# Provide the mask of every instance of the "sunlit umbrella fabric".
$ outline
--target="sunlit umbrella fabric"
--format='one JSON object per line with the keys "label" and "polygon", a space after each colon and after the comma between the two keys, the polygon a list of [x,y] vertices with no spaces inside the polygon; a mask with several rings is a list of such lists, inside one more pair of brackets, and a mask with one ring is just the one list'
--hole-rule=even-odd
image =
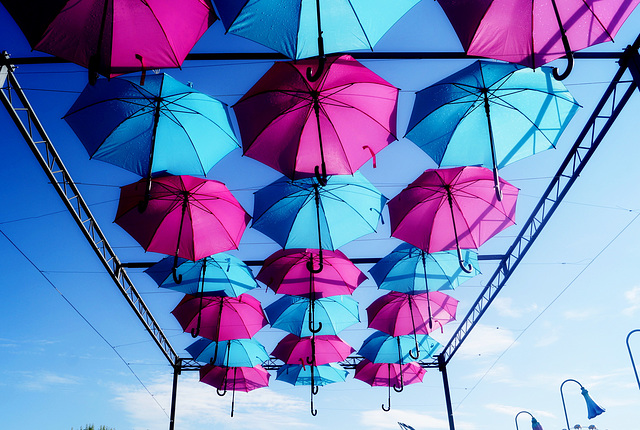
{"label": "sunlit umbrella fabric", "polygon": [[[414,361],[410,354],[411,350],[416,346],[416,341],[412,335],[403,335],[395,337],[387,334],[380,331],[376,331],[365,340],[358,353],[369,360],[375,363],[405,363]],[[441,345],[428,335],[417,335],[417,342],[419,346],[419,355],[421,359],[432,357]]]}
{"label": "sunlit umbrella fabric", "polygon": [[[252,339],[233,339],[217,342],[205,338],[201,338],[184,349],[197,361],[212,364],[216,366],[239,367],[254,367],[262,364],[270,358],[263,345],[256,340]],[[216,353],[216,343],[218,344]]]}
{"label": "sunlit umbrella fabric", "polygon": [[355,350],[336,335],[318,335],[301,338],[293,334],[289,334],[280,340],[272,352],[273,357],[281,360],[286,364],[308,364],[321,365],[345,360]]}

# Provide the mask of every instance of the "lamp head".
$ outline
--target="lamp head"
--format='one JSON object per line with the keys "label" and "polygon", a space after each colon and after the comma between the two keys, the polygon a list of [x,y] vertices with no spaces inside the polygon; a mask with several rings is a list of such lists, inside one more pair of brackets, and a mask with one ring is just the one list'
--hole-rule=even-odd
{"label": "lamp head", "polygon": [[588,417],[590,419],[594,418],[599,415],[606,411],[601,407],[594,402],[589,395],[587,390],[583,387],[581,387],[581,393],[585,399],[587,405]]}
{"label": "lamp head", "polygon": [[532,416],[532,430],[543,430],[543,429],[540,423]]}

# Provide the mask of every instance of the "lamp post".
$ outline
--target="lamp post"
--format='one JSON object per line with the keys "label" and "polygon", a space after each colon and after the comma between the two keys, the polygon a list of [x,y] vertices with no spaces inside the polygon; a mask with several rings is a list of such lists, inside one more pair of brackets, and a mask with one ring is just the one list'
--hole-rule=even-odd
{"label": "lamp post", "polygon": [[588,418],[591,419],[605,412],[605,410],[599,406],[593,401],[589,395],[587,390],[577,381],[573,379],[567,379],[560,385],[560,390],[563,406],[567,426],[567,430],[571,428],[569,424],[564,397],[562,389],[565,383],[571,381],[577,383],[581,389],[581,393],[585,399],[587,406]]}
{"label": "lamp post", "polygon": [[543,430],[542,426],[540,424],[536,419],[530,412],[526,411],[522,411],[517,414],[516,413],[515,420],[516,430],[520,430],[518,428],[518,424],[517,419],[520,414],[525,413],[531,416],[532,428],[532,430]]}
{"label": "lamp post", "polygon": [[640,390],[640,380],[638,376],[638,374],[634,361],[632,353],[630,348],[629,341],[629,337],[635,332],[639,332],[640,330],[640,329],[635,329],[630,332],[629,333],[626,338],[626,343],[630,357],[635,376],[637,382]]}

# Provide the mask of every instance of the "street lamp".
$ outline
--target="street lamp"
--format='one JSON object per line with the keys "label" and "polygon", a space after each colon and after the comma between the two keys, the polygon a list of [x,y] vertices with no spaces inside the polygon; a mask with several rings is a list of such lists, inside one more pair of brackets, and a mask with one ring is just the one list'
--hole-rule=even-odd
{"label": "street lamp", "polygon": [[638,376],[638,372],[637,372],[632,353],[630,348],[629,341],[629,337],[635,332],[639,332],[640,330],[640,329],[637,329],[630,331],[626,338],[626,343],[630,357],[632,365],[639,388],[640,388],[640,380]]}
{"label": "street lamp", "polygon": [[563,406],[567,427],[567,429],[570,429],[563,392],[562,389],[565,383],[571,381],[577,383],[581,389],[581,393],[585,399],[587,406],[588,418],[591,419],[605,412],[605,410],[599,406],[593,401],[589,395],[587,390],[577,381],[573,379],[567,379],[561,384],[560,389]]}
{"label": "street lamp", "polygon": [[532,430],[543,430],[542,426],[541,425],[532,414],[527,411],[522,411],[517,414],[516,413],[515,420],[516,430],[519,430],[518,427],[517,419],[520,414],[525,413],[531,416],[532,428]]}

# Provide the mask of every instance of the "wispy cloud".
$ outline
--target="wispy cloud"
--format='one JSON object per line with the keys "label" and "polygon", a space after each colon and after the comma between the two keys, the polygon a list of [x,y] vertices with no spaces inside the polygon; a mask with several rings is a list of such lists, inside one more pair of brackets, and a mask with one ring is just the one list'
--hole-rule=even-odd
{"label": "wispy cloud", "polygon": [[388,429],[398,430],[398,422],[402,422],[413,427],[417,430],[426,429],[448,429],[449,425],[447,420],[436,418],[429,415],[414,411],[408,410],[397,410],[393,409],[389,412],[385,412],[379,409],[375,410],[361,411],[360,416],[361,428]]}
{"label": "wispy cloud", "polygon": [[636,286],[626,291],[625,290],[624,295],[627,306],[622,311],[623,314],[627,316],[633,316],[640,308],[640,286]]}
{"label": "wispy cloud", "polygon": [[513,318],[517,318],[521,317],[526,314],[536,311],[538,308],[537,304],[533,303],[526,306],[518,306],[514,305],[512,298],[503,298],[497,297],[492,304],[492,308],[496,310],[500,316],[508,317]]}
{"label": "wispy cloud", "polygon": [[586,309],[581,309],[564,311],[563,315],[565,319],[575,321],[585,321],[590,319],[594,317],[598,314],[598,311],[594,309]]}
{"label": "wispy cloud", "polygon": [[20,381],[19,386],[24,389],[31,391],[46,391],[54,388],[54,387],[74,385],[81,383],[78,378],[73,376],[58,374],[46,371],[25,371],[14,373],[14,375],[19,377]]}
{"label": "wispy cloud", "polygon": [[458,354],[463,358],[468,358],[486,355],[494,355],[502,353],[505,350],[514,342],[515,337],[512,331],[505,329],[499,329],[495,327],[479,324],[477,324],[459,349]]}
{"label": "wispy cloud", "polygon": [[[486,408],[494,412],[513,417],[525,408],[518,406],[513,406],[493,403],[485,405]],[[538,418],[544,417],[545,418],[555,418],[555,415],[546,411],[529,410],[533,415]]]}

